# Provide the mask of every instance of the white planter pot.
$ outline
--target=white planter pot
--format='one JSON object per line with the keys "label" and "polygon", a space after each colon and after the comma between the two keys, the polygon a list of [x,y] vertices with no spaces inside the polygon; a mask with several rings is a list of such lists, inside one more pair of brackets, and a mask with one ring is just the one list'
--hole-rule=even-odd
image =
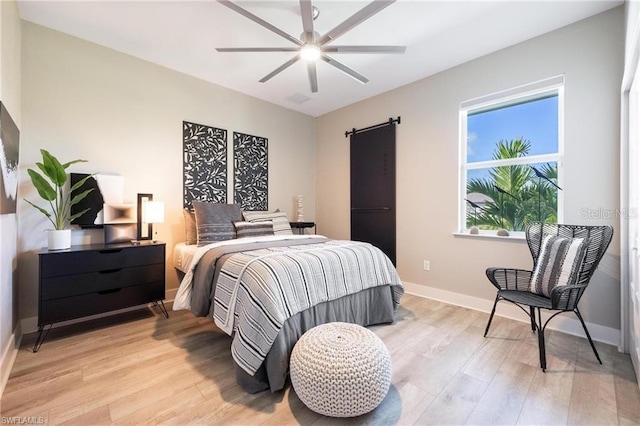
{"label": "white planter pot", "polygon": [[63,230],[48,230],[48,250],[62,250],[70,248],[71,244],[71,229],[67,229]]}

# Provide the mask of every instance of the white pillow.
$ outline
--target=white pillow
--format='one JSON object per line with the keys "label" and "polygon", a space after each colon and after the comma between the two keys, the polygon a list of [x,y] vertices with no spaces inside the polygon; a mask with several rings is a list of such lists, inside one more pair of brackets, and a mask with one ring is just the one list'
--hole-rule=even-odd
{"label": "white pillow", "polygon": [[244,211],[243,214],[245,221],[251,222],[272,221],[273,223],[273,230],[275,235],[293,235],[286,213],[284,212],[276,212],[270,213],[266,212]]}

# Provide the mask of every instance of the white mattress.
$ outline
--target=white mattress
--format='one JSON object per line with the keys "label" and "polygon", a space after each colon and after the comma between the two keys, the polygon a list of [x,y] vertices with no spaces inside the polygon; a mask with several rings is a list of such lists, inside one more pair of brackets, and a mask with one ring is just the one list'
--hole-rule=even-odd
{"label": "white mattress", "polygon": [[175,245],[173,251],[173,264],[175,268],[185,273],[187,272],[192,259],[198,247],[196,244],[188,245],[182,242]]}

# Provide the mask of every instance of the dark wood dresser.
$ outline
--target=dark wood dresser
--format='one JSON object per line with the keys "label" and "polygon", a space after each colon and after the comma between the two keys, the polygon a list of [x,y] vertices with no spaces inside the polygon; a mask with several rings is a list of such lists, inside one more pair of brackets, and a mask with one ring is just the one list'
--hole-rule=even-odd
{"label": "dark wood dresser", "polygon": [[144,242],[140,245],[124,244],[98,244],[74,246],[66,250],[56,251],[42,250],[39,254],[39,274],[38,337],[32,351],[37,352],[53,323],[79,318],[148,303],[160,303],[163,313],[168,316],[162,301],[165,297],[165,243]]}

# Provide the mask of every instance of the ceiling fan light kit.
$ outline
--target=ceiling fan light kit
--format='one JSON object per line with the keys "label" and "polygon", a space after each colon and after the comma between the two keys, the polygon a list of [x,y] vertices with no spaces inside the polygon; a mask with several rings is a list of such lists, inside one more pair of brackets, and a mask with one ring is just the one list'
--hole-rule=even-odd
{"label": "ceiling fan light kit", "polygon": [[288,48],[283,47],[237,48],[217,48],[217,52],[296,52],[295,56],[258,81],[264,83],[301,59],[307,60],[307,69],[311,92],[315,93],[318,91],[316,61],[320,59],[363,84],[370,80],[327,54],[328,53],[340,54],[349,53],[355,54],[378,53],[400,54],[405,52],[406,46],[336,46],[330,44],[337,38],[379,12],[397,0],[374,0],[366,6],[322,36],[315,32],[313,22],[319,16],[319,10],[311,4],[311,0],[300,0],[300,6],[303,28],[303,32],[299,40],[229,0],[218,0],[218,2],[293,43],[297,46]]}
{"label": "ceiling fan light kit", "polygon": [[319,59],[322,55],[322,51],[320,47],[315,44],[311,43],[307,43],[300,48],[300,56],[304,59],[308,61],[315,61]]}

